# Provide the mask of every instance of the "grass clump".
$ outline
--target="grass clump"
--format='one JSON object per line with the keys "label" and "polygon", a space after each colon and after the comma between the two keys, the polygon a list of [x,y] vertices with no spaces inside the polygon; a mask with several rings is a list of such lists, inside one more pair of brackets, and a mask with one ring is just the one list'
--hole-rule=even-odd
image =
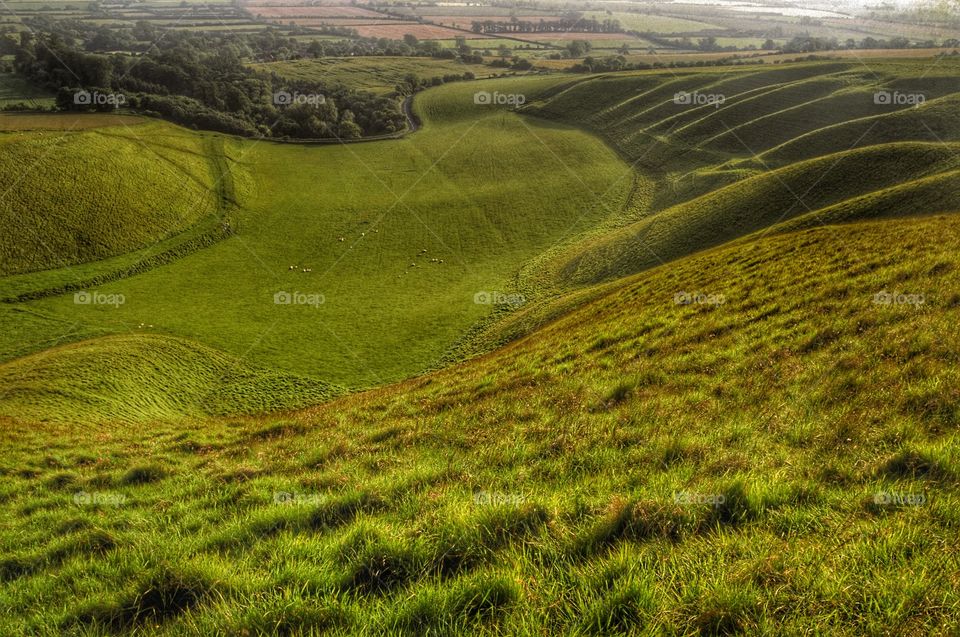
{"label": "grass clump", "polygon": [[162,465],[155,463],[144,463],[132,467],[124,473],[119,482],[125,485],[141,485],[156,482],[164,479],[169,475],[169,471]]}

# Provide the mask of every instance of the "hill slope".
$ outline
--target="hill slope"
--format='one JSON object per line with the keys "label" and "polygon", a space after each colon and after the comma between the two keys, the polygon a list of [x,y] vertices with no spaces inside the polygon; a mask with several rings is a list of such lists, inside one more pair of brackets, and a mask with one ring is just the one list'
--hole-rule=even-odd
{"label": "hill slope", "polygon": [[956,536],[960,507],[960,367],[957,323],[960,318],[960,216],[941,216],[817,228],[713,250],[620,282],[600,298],[507,348],[457,367],[291,415],[112,433],[93,442],[81,429],[41,427],[4,436],[5,495],[0,626],[5,634],[132,631],[154,634],[317,632],[436,634],[702,634],[822,632],[833,634],[948,634],[960,628]]}
{"label": "hill slope", "polygon": [[[505,108],[474,104],[474,92],[483,88],[531,93],[556,83],[554,77],[451,84],[418,95],[416,103],[425,128],[399,141],[338,146],[310,146],[230,140],[225,151],[237,172],[250,176],[250,185],[231,212],[231,236],[158,267],[134,271],[135,276],[97,281],[82,290],[125,295],[122,306],[76,306],[72,293],[17,304],[37,319],[36,329],[12,339],[0,335],[0,358],[26,354],[22,344],[49,340],[61,325],[73,325],[84,333],[124,334],[140,323],[156,325],[156,330],[200,343],[255,363],[352,387],[366,387],[403,378],[432,366],[472,323],[494,311],[495,305],[474,301],[485,292],[516,293],[513,276],[524,263],[565,238],[619,214],[630,187],[626,166],[596,138],[568,126],[528,121]],[[279,293],[311,295],[324,303],[277,305],[274,296]]]}
{"label": "hill slope", "polygon": [[0,276],[62,267],[109,258],[157,243],[183,231],[207,217],[219,217],[226,205],[219,193],[224,178],[216,168],[215,150],[202,137],[177,131],[173,126],[151,123],[130,127],[110,128],[73,132],[0,133],[0,221],[5,231],[0,239]]}
{"label": "hill slope", "polygon": [[[627,275],[803,215],[805,224],[951,211],[960,208],[950,171],[956,169],[955,146],[960,139],[955,114],[960,82],[956,78],[956,60],[945,66],[913,62],[877,62],[869,66],[836,62],[715,70],[658,71],[601,75],[571,82],[530,101],[521,111],[533,116],[583,125],[602,137],[636,168],[645,187],[630,201],[619,226],[594,229],[541,260],[525,275],[552,281],[561,290]],[[924,99],[921,107],[877,99],[878,92]]]}
{"label": "hill slope", "polygon": [[264,412],[321,402],[343,391],[315,380],[252,368],[243,361],[183,340],[151,334],[102,337],[54,348],[0,365],[0,409],[4,415],[24,423],[44,422],[122,424],[236,413]]}

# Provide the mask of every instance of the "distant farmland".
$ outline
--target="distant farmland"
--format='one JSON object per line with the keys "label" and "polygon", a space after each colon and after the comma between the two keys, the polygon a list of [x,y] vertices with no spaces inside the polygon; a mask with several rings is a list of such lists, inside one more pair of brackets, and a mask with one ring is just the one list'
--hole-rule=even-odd
{"label": "distant farmland", "polygon": [[494,70],[485,65],[465,64],[457,61],[423,57],[385,57],[322,58],[313,60],[297,60],[253,65],[257,69],[275,72],[284,77],[294,80],[325,80],[345,83],[355,88],[382,94],[390,93],[409,73],[425,79],[447,75],[462,75],[471,71],[478,77],[491,76]]}

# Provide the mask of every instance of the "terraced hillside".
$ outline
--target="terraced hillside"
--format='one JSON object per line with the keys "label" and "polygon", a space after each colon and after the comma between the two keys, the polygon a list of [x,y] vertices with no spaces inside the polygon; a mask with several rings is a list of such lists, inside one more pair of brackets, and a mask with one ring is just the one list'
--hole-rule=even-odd
{"label": "terraced hillside", "polygon": [[591,234],[541,263],[537,274],[575,286],[609,280],[785,222],[792,228],[839,221],[951,211],[960,208],[956,187],[957,97],[960,85],[956,60],[946,64],[871,60],[870,64],[835,62],[711,71],[682,71],[611,74],[562,84],[521,109],[528,115],[582,124],[606,139],[642,176],[631,205],[633,223]]}
{"label": "terraced hillside", "polygon": [[941,216],[850,224],[772,235],[699,254],[620,282],[598,299],[509,347],[448,370],[284,416],[140,427],[102,426],[94,439],[85,427],[44,425],[4,429],[0,629],[5,634],[512,634],[951,634],[960,629],[958,585],[960,362],[956,324],[960,317],[960,216]]}

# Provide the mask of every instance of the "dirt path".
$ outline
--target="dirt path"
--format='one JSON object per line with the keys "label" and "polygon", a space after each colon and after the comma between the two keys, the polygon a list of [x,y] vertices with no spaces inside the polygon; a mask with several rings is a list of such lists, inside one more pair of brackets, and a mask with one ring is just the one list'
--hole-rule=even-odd
{"label": "dirt path", "polygon": [[416,132],[420,127],[420,123],[413,111],[412,107],[413,99],[413,95],[404,98],[402,106],[403,112],[407,119],[408,127],[407,133]]}

